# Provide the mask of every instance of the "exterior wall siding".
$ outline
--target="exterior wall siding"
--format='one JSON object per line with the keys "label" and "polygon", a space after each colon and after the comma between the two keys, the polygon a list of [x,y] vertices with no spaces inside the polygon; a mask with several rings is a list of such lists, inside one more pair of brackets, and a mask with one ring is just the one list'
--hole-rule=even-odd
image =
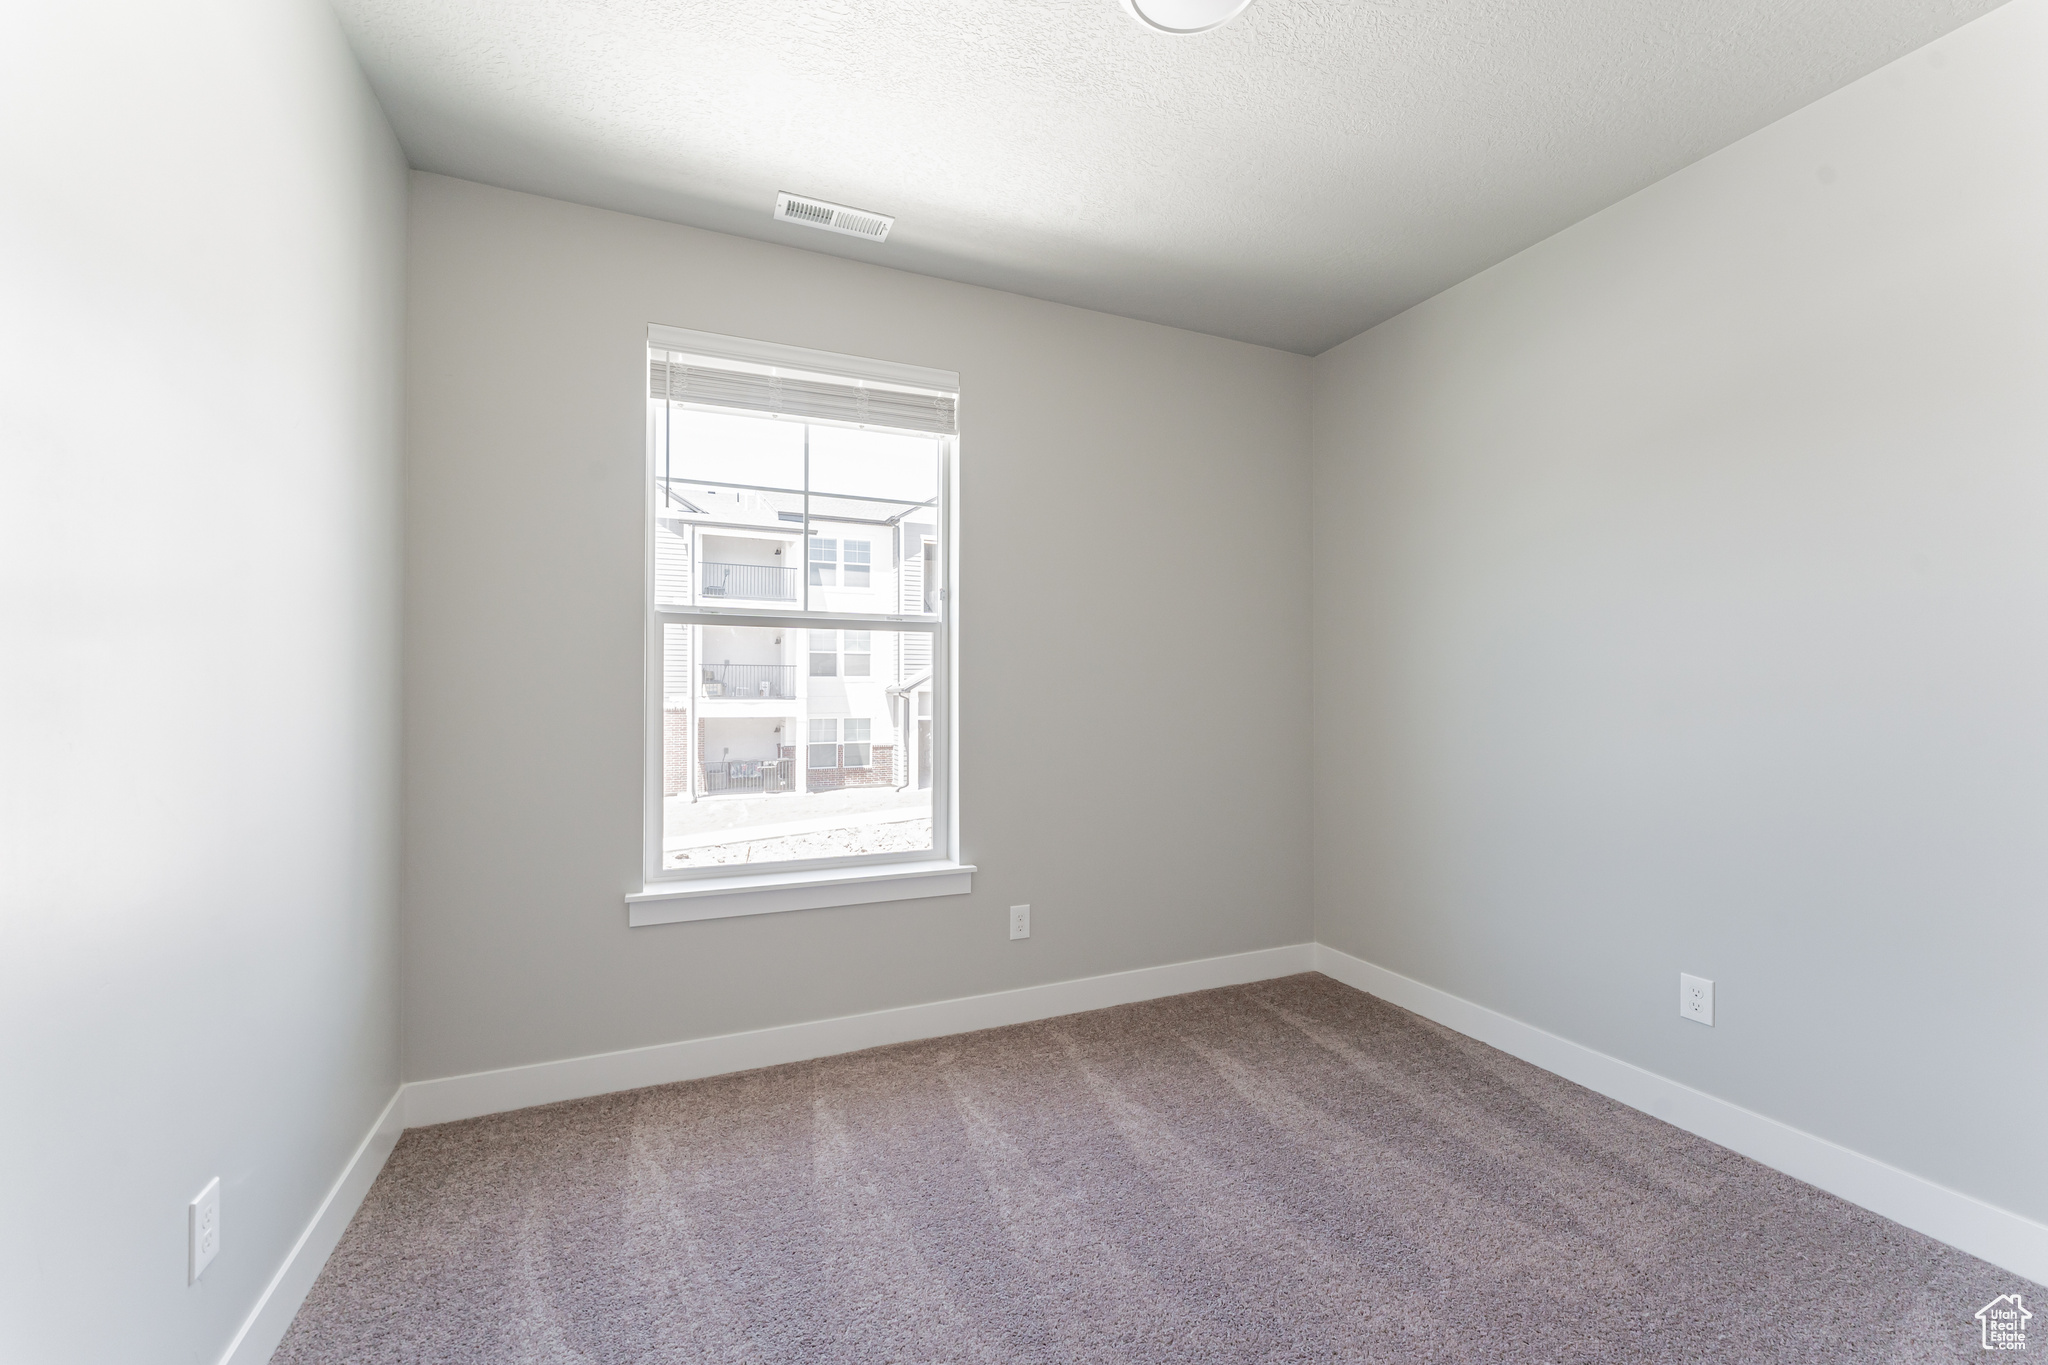
{"label": "exterior wall siding", "polygon": [[688,732],[690,712],[682,708],[668,708],[664,712],[663,761],[663,793],[670,796],[687,793],[689,778],[689,753]]}

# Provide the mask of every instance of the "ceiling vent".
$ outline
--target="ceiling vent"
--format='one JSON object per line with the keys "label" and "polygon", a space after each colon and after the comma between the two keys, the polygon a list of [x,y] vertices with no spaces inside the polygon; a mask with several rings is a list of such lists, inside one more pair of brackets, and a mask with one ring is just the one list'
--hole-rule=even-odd
{"label": "ceiling vent", "polygon": [[778,194],[774,212],[775,219],[880,242],[885,241],[895,221],[892,217],[798,196],[784,192]]}

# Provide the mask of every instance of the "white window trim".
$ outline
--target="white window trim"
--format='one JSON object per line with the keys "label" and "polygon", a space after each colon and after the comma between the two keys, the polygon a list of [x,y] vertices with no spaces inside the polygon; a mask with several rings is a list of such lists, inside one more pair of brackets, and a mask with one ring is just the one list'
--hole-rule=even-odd
{"label": "white window trim", "polygon": [[958,393],[960,380],[957,372],[671,327],[656,324],[648,327],[647,342],[650,347],[679,351],[706,357],[788,370]]}
{"label": "white window trim", "polygon": [[[839,540],[835,537],[822,537],[814,535],[808,539],[806,562],[812,586],[837,589],[839,572]],[[817,554],[820,547],[829,543],[833,548],[831,560],[818,559]],[[831,581],[824,581],[820,571],[831,573]]]}
{"label": "white window trim", "polygon": [[625,896],[631,927],[964,894],[970,893],[975,865],[934,859],[912,862],[804,870],[703,879],[683,884],[662,884]]}
{"label": "white window trim", "polygon": [[[840,770],[868,771],[873,769],[873,744],[871,719],[864,717],[846,717],[840,719],[839,764]],[[848,749],[856,746],[868,748],[869,762],[861,764],[851,764],[846,761]],[[850,727],[857,720],[868,725],[868,738],[857,740],[850,739]]]}
{"label": "white window trim", "polygon": [[[805,766],[807,772],[834,771],[840,769],[840,719],[836,717],[823,717],[811,716],[808,722],[809,729],[805,750]],[[813,761],[814,750],[821,747],[833,750],[833,762],[821,765]],[[830,728],[831,736],[829,740],[817,739],[818,729],[821,721]]]}
{"label": "white window trim", "polygon": [[[840,580],[838,587],[840,591],[873,592],[873,537],[859,538],[842,536],[839,540],[838,550],[840,558],[838,567]],[[848,547],[855,544],[861,545],[868,556],[856,567],[868,576],[868,582],[856,586],[848,581],[848,574],[855,566],[848,556]]]}
{"label": "white window trim", "polygon": [[[839,637],[837,654],[839,675],[843,679],[873,678],[873,664],[872,631],[857,631],[849,628],[837,632]],[[869,637],[869,648],[862,650],[853,650],[848,647],[847,637],[853,634],[863,634]],[[868,671],[859,674],[851,673],[848,661],[856,656],[868,659]]]}
{"label": "white window trim", "polygon": [[[641,888],[624,896],[631,927],[971,893],[975,865],[960,861],[958,723],[953,687],[958,665],[958,437],[941,437],[938,619],[889,613],[817,613],[702,607],[676,611],[648,601],[644,712],[647,718],[643,804],[645,815]],[[934,849],[928,854],[880,862],[875,855],[780,866],[750,874],[678,876],[661,868],[663,627],[670,622],[731,625],[760,624],[917,631],[938,636],[933,653],[933,769],[945,779],[934,785]],[[659,326],[649,325],[648,346],[706,356],[959,393],[958,373]],[[654,445],[650,426],[642,482],[644,583],[652,584],[654,564]]]}

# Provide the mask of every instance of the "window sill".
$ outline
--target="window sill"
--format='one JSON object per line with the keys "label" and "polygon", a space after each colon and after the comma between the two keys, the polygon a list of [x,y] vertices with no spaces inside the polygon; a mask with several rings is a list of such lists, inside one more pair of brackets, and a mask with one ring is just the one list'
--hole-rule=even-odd
{"label": "window sill", "polygon": [[775,873],[771,872],[653,884],[625,897],[631,927],[669,923],[970,893],[974,867],[940,859]]}

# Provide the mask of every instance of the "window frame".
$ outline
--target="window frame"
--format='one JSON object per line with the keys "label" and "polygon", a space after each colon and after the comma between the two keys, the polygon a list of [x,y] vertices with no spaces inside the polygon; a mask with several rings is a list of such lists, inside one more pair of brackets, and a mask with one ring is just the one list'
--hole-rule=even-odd
{"label": "window frame", "polygon": [[[855,539],[841,535],[838,542],[840,590],[872,591],[872,575],[873,539]],[[850,554],[854,545],[861,546],[862,557],[857,565]],[[852,574],[859,572],[862,581],[857,584],[852,581]]]}
{"label": "window frame", "polygon": [[[842,678],[841,651],[841,638],[844,632],[836,628],[829,631],[832,638],[829,648],[820,650],[815,637],[822,632],[815,628],[806,630],[805,652],[808,660],[807,678]],[[820,671],[820,659],[826,662],[825,671]]]}
{"label": "window frame", "polygon": [[[839,750],[841,718],[836,716],[809,716],[807,720],[808,730],[805,749],[807,772],[834,771],[842,767]],[[829,750],[831,754],[831,762],[820,763],[815,760],[819,749]],[[826,739],[818,738],[820,724],[829,728],[830,737]]]}
{"label": "window frame", "polygon": [[[847,630],[838,631],[838,676],[843,679],[873,679],[873,632],[869,630]],[[867,648],[856,650],[852,648],[850,637],[856,635],[862,636]],[[851,661],[857,657],[864,661],[861,671],[856,674],[853,670]]]}
{"label": "window frame", "polygon": [[[939,583],[934,611],[877,613],[663,604],[656,600],[657,403],[647,400],[641,494],[643,612],[646,628],[643,710],[646,738],[643,759],[643,847],[641,888],[626,895],[632,925],[967,893],[974,867],[960,861],[956,702],[959,436],[927,433],[936,444],[938,488],[933,507]],[[671,624],[834,630],[842,649],[846,630],[931,636],[932,764],[932,848],[921,852],[854,855],[754,865],[746,875],[733,875],[729,867],[663,868],[664,629]],[[957,374],[654,325],[640,354],[642,394],[649,351],[658,350],[854,380],[872,380],[958,395]],[[902,696],[906,727],[916,728],[914,692]],[[811,522],[807,514],[804,582],[809,585]],[[822,425],[862,425],[793,417],[772,418]]]}
{"label": "window frame", "polygon": [[[836,537],[822,537],[807,529],[806,541],[808,576],[808,587],[838,588],[839,552],[840,540]],[[823,559],[818,556],[818,549],[831,546],[830,554]]]}
{"label": "window frame", "polygon": [[[863,716],[848,716],[839,718],[839,769],[844,770],[872,770],[873,764],[872,718]],[[849,751],[857,746],[868,751],[866,761],[856,764],[849,761]],[[864,738],[859,741],[851,738],[855,724],[864,727]]]}

